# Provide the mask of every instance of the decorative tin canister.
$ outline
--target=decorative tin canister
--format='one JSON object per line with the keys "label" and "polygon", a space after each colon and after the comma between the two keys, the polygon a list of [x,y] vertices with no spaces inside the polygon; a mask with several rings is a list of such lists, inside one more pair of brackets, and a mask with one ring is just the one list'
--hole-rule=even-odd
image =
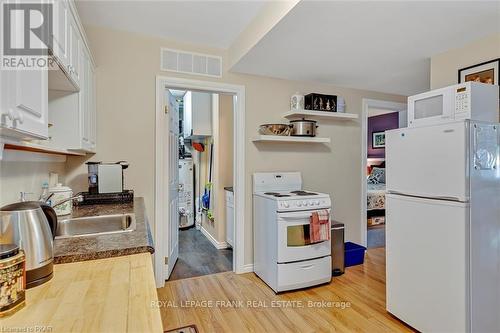
{"label": "decorative tin canister", "polygon": [[[64,186],[60,183],[59,183],[54,187],[49,188],[49,193],[53,193],[51,200],[51,205],[53,206],[59,202],[69,199],[74,195],[70,187]],[[73,201],[69,200],[55,207],[54,208],[57,216],[61,216],[68,215],[72,213]]]}
{"label": "decorative tin canister", "polygon": [[24,253],[17,245],[11,244],[0,244],[0,317],[9,315],[24,307],[25,303],[26,276],[25,265],[25,257]]}

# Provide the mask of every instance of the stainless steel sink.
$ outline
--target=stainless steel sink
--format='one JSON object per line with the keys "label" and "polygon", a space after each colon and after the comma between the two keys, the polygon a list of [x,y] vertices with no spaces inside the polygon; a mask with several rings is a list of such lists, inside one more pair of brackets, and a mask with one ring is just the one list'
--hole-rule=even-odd
{"label": "stainless steel sink", "polygon": [[136,229],[136,223],[135,214],[118,214],[114,215],[104,215],[100,216],[84,217],[59,220],[55,239],[74,237],[102,235],[105,234],[112,234],[130,232]]}

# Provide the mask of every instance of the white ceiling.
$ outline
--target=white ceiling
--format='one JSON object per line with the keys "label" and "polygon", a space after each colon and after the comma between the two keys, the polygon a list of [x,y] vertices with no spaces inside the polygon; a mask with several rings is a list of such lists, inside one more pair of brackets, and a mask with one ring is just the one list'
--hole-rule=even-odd
{"label": "white ceiling", "polygon": [[430,57],[443,51],[461,46],[471,41],[500,31],[500,6],[498,1],[390,1],[386,2],[364,1],[302,1],[267,34],[262,40],[233,67],[233,71],[296,80],[322,82],[348,87],[408,95],[427,90],[429,86]]}
{"label": "white ceiling", "polygon": [[265,1],[164,1],[98,1],[78,0],[77,5],[78,12],[84,24],[109,27],[114,29],[135,32],[181,41],[187,43],[219,48],[228,48],[236,38],[258,13]]}

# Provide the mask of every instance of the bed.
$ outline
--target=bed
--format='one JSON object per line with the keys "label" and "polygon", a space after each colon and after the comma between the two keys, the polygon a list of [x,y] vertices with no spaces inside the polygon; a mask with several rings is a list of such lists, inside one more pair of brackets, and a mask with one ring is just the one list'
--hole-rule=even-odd
{"label": "bed", "polygon": [[368,183],[367,186],[367,210],[380,210],[385,209],[385,183],[374,184]]}
{"label": "bed", "polygon": [[381,225],[385,223],[385,192],[386,188],[385,179],[385,167],[373,167],[370,171],[370,173],[367,178],[367,222],[369,227],[372,226]]}

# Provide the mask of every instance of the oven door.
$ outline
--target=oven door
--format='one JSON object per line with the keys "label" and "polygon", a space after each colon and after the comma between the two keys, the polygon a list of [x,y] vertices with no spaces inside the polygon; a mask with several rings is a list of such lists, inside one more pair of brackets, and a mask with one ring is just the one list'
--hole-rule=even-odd
{"label": "oven door", "polygon": [[[278,213],[278,241],[277,245],[278,253],[278,263],[284,263],[305,260],[327,256],[331,254],[330,240],[312,244],[310,242],[309,231],[311,215],[315,210]],[[330,230],[330,226],[331,220],[327,229]]]}
{"label": "oven door", "polygon": [[433,125],[439,124],[444,122],[448,122],[454,118],[454,108],[452,92],[454,92],[447,87],[446,88],[438,89],[428,92],[408,97],[408,121],[409,127],[413,127]]}

